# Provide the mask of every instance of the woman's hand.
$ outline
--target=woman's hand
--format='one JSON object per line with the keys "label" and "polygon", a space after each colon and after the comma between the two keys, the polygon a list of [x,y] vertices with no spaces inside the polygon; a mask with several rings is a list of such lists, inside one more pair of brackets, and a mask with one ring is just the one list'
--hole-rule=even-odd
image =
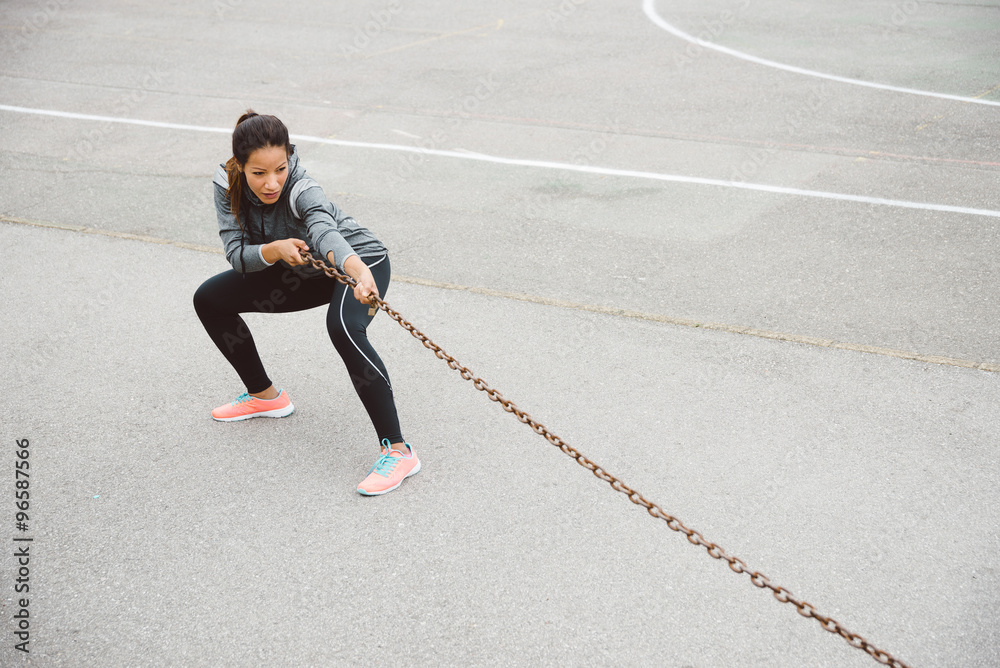
{"label": "woman's hand", "polygon": [[271,242],[262,246],[262,255],[265,261],[272,263],[282,260],[288,264],[293,266],[306,264],[307,261],[302,258],[299,251],[302,250],[308,251],[309,247],[303,240],[295,238],[289,238]]}
{"label": "woman's hand", "polygon": [[356,255],[352,255],[345,261],[344,266],[346,273],[354,278],[357,282],[354,291],[354,297],[362,303],[370,304],[369,295],[379,298],[378,288],[371,272],[367,265]]}

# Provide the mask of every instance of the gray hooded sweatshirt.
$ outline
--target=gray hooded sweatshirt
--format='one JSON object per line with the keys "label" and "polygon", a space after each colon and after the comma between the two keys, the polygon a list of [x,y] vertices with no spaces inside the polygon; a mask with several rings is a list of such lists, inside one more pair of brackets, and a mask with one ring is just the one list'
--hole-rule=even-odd
{"label": "gray hooded sweatshirt", "polygon": [[358,224],[327,199],[321,187],[309,177],[299,163],[294,144],[288,162],[288,175],[277,202],[266,205],[244,184],[244,198],[240,205],[240,220],[243,231],[232,212],[226,194],[228,187],[228,176],[224,165],[219,166],[213,179],[219,230],[227,259],[236,271],[243,273],[263,270],[269,266],[263,259],[260,248],[267,242],[288,238],[297,238],[305,241],[314,257],[328,262],[327,252],[333,251],[336,267],[344,272],[343,262],[351,255],[370,257],[386,253],[386,248],[370,231]]}

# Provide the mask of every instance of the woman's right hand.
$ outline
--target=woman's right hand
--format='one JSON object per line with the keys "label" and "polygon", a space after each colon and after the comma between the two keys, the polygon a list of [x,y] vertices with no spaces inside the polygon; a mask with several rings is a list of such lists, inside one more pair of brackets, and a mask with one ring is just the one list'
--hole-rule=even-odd
{"label": "woman's right hand", "polygon": [[303,259],[300,253],[300,249],[308,251],[309,247],[303,240],[295,238],[289,238],[271,242],[266,244],[262,247],[262,255],[265,261],[273,264],[280,259],[293,266],[306,264],[307,261]]}

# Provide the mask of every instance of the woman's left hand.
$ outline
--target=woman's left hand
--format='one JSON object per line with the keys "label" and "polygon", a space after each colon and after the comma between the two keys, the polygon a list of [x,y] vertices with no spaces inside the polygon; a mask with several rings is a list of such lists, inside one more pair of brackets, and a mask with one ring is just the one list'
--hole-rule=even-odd
{"label": "woman's left hand", "polygon": [[366,267],[362,276],[357,279],[357,283],[354,289],[354,295],[357,300],[366,304],[370,304],[369,295],[373,295],[377,299],[379,296],[378,289],[370,270]]}
{"label": "woman's left hand", "polygon": [[378,288],[371,272],[367,265],[357,255],[353,255],[345,261],[344,266],[345,271],[357,281],[354,291],[355,298],[361,303],[370,304],[369,295],[374,295],[377,299],[379,296]]}

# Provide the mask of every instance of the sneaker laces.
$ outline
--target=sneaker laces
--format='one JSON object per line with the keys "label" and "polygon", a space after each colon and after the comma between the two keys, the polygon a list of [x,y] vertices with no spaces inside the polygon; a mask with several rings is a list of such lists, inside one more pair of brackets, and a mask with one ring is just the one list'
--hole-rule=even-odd
{"label": "sneaker laces", "polygon": [[400,458],[390,456],[391,450],[385,454],[381,455],[379,459],[376,463],[373,472],[387,478],[393,473],[395,467],[398,463]]}
{"label": "sneaker laces", "polygon": [[237,405],[251,401],[255,397],[251,397],[248,392],[244,392],[235,399],[232,403],[233,406]]}

